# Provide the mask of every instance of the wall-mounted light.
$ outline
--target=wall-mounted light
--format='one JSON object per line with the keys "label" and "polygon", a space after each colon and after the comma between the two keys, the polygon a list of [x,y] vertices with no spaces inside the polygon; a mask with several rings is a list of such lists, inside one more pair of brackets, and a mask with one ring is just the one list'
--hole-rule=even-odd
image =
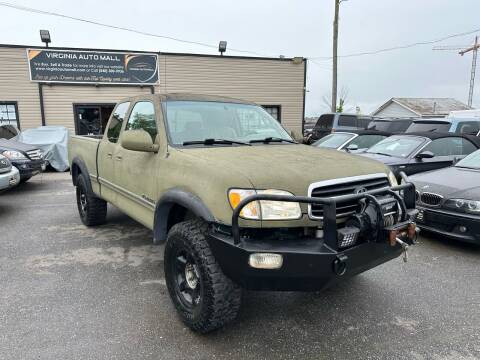
{"label": "wall-mounted light", "polygon": [[227,41],[221,41],[220,40],[219,45],[218,51],[220,52],[221,56],[223,56],[223,53],[226,51],[227,47]]}
{"label": "wall-mounted light", "polygon": [[51,41],[51,39],[50,35],[49,30],[40,30],[40,33],[41,41],[44,42],[46,47],[48,47],[48,45]]}

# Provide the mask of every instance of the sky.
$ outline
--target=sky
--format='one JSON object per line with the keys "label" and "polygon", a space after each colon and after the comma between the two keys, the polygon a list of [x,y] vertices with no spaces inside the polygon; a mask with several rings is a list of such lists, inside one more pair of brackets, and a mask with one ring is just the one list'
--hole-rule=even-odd
{"label": "sky", "polygon": [[[302,56],[313,60],[308,62],[306,116],[317,116],[330,110],[325,99],[331,97],[332,65],[332,32],[334,0],[221,0],[132,1],[116,0],[93,1],[27,0],[9,0],[15,4],[167,36],[210,44],[213,48],[147,36],[51,16],[26,12],[0,6],[0,44],[41,45],[38,29],[50,29],[53,46],[119,49],[217,54],[216,46],[220,40],[228,41],[227,55],[249,55],[228,49],[241,49],[267,56]],[[392,97],[452,97],[467,103],[472,53],[460,56],[457,51],[434,51],[432,47],[451,45],[467,46],[473,44],[475,33],[436,43],[371,55],[339,58],[338,77],[338,88],[347,94],[345,111],[354,111],[357,106],[367,115]],[[340,5],[339,36],[339,55],[370,51],[437,39],[479,28],[480,0],[345,0]],[[473,105],[480,107],[480,78],[474,94]]]}

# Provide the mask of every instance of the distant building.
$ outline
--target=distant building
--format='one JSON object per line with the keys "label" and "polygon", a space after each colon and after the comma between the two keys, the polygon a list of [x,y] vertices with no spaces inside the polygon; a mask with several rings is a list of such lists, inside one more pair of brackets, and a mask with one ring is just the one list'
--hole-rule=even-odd
{"label": "distant building", "polygon": [[445,117],[452,111],[467,110],[471,109],[467,105],[453,98],[391,98],[372,113],[372,116],[381,117],[410,118],[417,117],[426,118]]}

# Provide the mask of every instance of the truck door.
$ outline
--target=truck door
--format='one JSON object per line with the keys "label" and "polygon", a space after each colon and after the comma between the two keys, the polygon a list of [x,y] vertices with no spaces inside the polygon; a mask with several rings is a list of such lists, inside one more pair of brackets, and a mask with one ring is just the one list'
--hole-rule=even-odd
{"label": "truck door", "polygon": [[97,156],[99,181],[101,185],[100,195],[107,201],[116,204],[117,198],[116,181],[114,176],[115,166],[114,154],[120,146],[119,141],[119,137],[124,121],[126,115],[130,105],[130,102],[124,102],[118,104],[112,113],[106,130],[103,138],[100,143]]}
{"label": "truck door", "polygon": [[[128,150],[119,146],[114,155],[115,165],[115,181],[118,186],[117,201],[119,207],[123,209],[126,213],[138,221],[147,226],[153,226],[153,221],[157,191],[156,187],[159,169],[158,163],[161,158],[161,153],[155,153]],[[154,143],[158,143],[158,134],[157,121],[158,115],[155,108],[154,102],[149,100],[139,100],[133,106],[123,131],[142,129],[149,133]]]}

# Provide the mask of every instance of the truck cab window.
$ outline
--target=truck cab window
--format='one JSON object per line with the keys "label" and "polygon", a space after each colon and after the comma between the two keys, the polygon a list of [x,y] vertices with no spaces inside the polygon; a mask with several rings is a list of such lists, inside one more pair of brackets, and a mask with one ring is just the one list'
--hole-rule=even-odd
{"label": "truck cab window", "polygon": [[130,102],[125,102],[117,105],[117,106],[112,114],[107,132],[107,136],[109,141],[113,143],[117,143],[122,126],[122,124],[124,119],[127,111],[130,105]]}
{"label": "truck cab window", "polygon": [[158,132],[157,130],[155,112],[153,103],[149,101],[143,101],[136,103],[132,110],[126,126],[125,130],[135,130],[142,129],[149,133],[152,137],[152,141],[154,142]]}

